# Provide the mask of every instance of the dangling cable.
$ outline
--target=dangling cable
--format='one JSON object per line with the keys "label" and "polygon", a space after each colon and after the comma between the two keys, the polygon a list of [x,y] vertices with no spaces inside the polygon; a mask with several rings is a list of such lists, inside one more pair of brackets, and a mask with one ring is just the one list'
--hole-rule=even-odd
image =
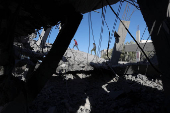
{"label": "dangling cable", "polygon": [[109,6],[114,14],[116,15],[125,28],[129,34],[133,39],[141,50],[147,59],[148,61],[151,65],[158,73],[162,74],[162,72],[161,72],[155,67],[147,56],[145,52],[144,51],[137,42],[136,40],[130,32],[126,27],[124,24],[115,12],[108,1],[109,0],[106,0],[109,5]]}
{"label": "dangling cable", "polygon": [[[109,55],[108,57],[108,53],[109,45],[110,45],[108,41],[107,53],[107,56],[110,61]],[[110,30],[109,32],[109,42],[110,40]]]}
{"label": "dangling cable", "polygon": [[88,63],[88,56],[90,45],[90,14],[88,12],[88,19],[89,31],[89,43],[87,56],[87,65]]}

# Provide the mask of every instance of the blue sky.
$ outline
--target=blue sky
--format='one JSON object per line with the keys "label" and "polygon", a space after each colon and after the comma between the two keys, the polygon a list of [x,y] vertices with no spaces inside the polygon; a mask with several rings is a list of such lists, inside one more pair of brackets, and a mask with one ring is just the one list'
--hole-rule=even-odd
{"label": "blue sky", "polygon": [[[79,50],[88,53],[88,46],[89,48],[89,54],[90,52],[90,51],[93,47],[93,40],[92,31],[90,31],[90,48],[89,45],[89,30],[88,17],[88,13],[84,14],[83,13],[83,18],[76,33],[73,38],[74,39],[76,39],[78,43]],[[146,26],[146,24],[140,11],[136,9],[136,10],[131,17],[130,22],[129,30],[134,37],[136,37],[136,33],[138,25],[139,25],[140,35],[141,38]],[[91,16],[93,32],[95,41],[97,48],[97,52],[99,43],[101,29],[102,23],[101,12],[102,14],[102,9],[95,10],[101,13],[97,13],[93,11],[91,12]],[[111,10],[109,6],[107,6],[105,15],[106,21],[111,33],[115,20],[116,16],[114,14]],[[100,50],[107,49],[109,36],[109,32],[106,26],[107,25],[104,25],[103,30],[101,47]],[[58,33],[58,29],[53,29],[56,27],[53,27],[52,31],[49,38],[48,37],[47,42],[53,43]],[[127,2],[123,2],[122,8],[121,8],[119,16],[122,20],[122,18]],[[117,12],[120,2],[116,3],[117,4],[112,5],[112,8]],[[127,15],[128,18],[132,12],[134,8],[135,7],[129,4],[130,10]],[[126,40],[125,38],[125,43],[130,41],[133,40],[127,32]],[[147,39],[149,35],[148,30],[146,30],[144,35],[142,39]],[[112,38],[109,49],[113,48],[115,40],[116,39]],[[115,30],[118,31],[118,27],[119,27],[120,22],[118,19]],[[73,47],[74,41],[75,40],[72,40],[69,46],[71,48]],[[41,29],[39,32],[41,33]],[[35,39],[38,39],[39,35],[38,37]],[[77,49],[76,47],[73,49]]]}

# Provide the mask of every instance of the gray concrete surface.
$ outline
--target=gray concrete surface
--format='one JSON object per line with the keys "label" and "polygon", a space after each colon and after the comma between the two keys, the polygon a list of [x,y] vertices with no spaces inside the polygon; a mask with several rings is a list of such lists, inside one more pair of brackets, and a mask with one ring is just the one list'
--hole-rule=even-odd
{"label": "gray concrete surface", "polygon": [[[127,34],[127,30],[126,30],[121,22],[120,22],[118,30],[118,32],[117,32],[120,37],[119,36],[119,40],[117,44],[115,40],[115,43],[113,49],[111,61],[113,65],[117,65],[120,57],[121,51],[123,48],[124,42]],[[129,28],[130,22],[131,21],[123,21],[123,22],[127,28]]]}
{"label": "gray concrete surface", "polygon": [[39,47],[44,47],[49,34],[51,30],[51,28],[47,28],[46,30],[43,29],[39,38],[37,42],[36,42]]}
{"label": "gray concrete surface", "polygon": [[[151,51],[155,50],[152,42],[147,42],[146,46],[145,43],[139,43],[140,47],[142,47],[145,52],[146,51]],[[141,51],[139,47],[135,44],[130,44],[132,45],[125,45],[125,51],[129,52],[132,51]],[[144,46],[145,44],[145,47]],[[143,47],[144,47],[144,48],[143,48]]]}
{"label": "gray concrete surface", "polygon": [[67,50],[64,55],[62,60],[60,62],[58,67],[56,71],[59,72],[60,70],[64,71],[68,71],[83,70],[93,70],[93,67],[91,66],[90,65],[91,62],[96,63],[100,63],[105,62],[105,59],[101,58],[97,57],[99,56],[89,54],[84,52],[72,49],[67,49]]}

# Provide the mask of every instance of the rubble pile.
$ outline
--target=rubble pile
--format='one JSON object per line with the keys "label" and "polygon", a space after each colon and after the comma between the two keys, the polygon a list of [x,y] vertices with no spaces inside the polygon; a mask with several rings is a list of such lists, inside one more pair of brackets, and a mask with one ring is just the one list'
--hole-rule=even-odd
{"label": "rubble pile", "polygon": [[[56,73],[54,73],[45,86],[38,95],[29,108],[29,113],[160,113],[162,112],[163,98],[164,100],[163,92],[163,88],[162,81],[158,79],[154,78],[154,79],[148,76],[140,74],[126,75],[114,75],[112,72],[108,73],[102,70],[108,68],[107,71],[112,71],[105,60],[96,56],[85,53],[84,52],[72,49],[68,49],[65,53],[56,70]],[[35,64],[28,59],[22,59],[17,62],[15,67],[16,67],[13,71],[13,76],[17,77],[21,80],[25,81],[26,74],[29,73],[29,69],[31,65],[36,65],[35,68],[36,70],[41,63],[40,61]],[[3,72],[3,67],[0,72]]]}
{"label": "rubble pile", "polygon": [[[29,112],[32,113],[72,113],[70,112],[77,113],[90,113],[88,112],[97,113],[112,113],[110,112],[117,113],[161,113],[161,107],[163,100],[163,95],[162,90],[156,88],[162,84],[147,80],[148,82],[152,82],[157,85],[147,84],[148,86],[140,84],[139,82],[135,82],[140,78],[136,77],[134,81],[126,80],[124,76],[117,78],[112,79],[108,82],[109,78],[107,75],[102,77],[99,75],[92,75],[81,79],[78,75],[72,75],[74,79],[67,77],[68,75],[61,76],[54,76],[49,80],[47,84],[30,107]],[[132,75],[128,75],[129,79]],[[141,76],[145,76],[140,74],[139,74]],[[48,111],[54,109],[50,112]],[[143,82],[145,81],[141,79]]]}
{"label": "rubble pile", "polygon": [[[87,53],[71,49],[68,49],[60,62],[55,74],[50,78],[46,85],[42,90],[29,108],[29,113],[91,113],[150,113],[160,113],[162,109],[163,101],[164,98],[163,93],[163,89],[161,80],[157,79],[151,79],[144,75],[140,74],[117,76],[111,75],[103,73],[102,70],[93,70],[93,66],[89,63],[93,61],[93,65],[98,65],[100,60],[100,68],[103,61],[103,59],[96,58],[92,55],[88,55],[88,61],[87,58]],[[85,70],[87,71],[81,72],[77,70]],[[96,71],[90,74],[91,71]],[[63,73],[59,75],[56,73]],[[73,72],[68,74],[67,72]]]}
{"label": "rubble pile", "polygon": [[89,64],[93,62],[93,63],[97,63],[99,64],[103,62],[104,62],[106,61],[102,58],[98,58],[100,57],[93,55],[80,51],[68,48],[64,55],[62,59],[59,63],[59,65],[56,71],[58,72],[56,73],[63,72],[73,71],[80,70],[93,70],[93,67]]}

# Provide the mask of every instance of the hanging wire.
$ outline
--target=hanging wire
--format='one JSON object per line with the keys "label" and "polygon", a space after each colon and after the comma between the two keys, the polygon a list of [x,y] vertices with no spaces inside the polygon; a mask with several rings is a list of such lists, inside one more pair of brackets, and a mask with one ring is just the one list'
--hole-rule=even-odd
{"label": "hanging wire", "polygon": [[[110,61],[109,55],[108,57],[108,52],[111,41],[113,35],[117,22],[117,18],[116,18],[114,23],[111,36],[110,35],[110,30],[109,33],[109,37],[107,51],[107,56]],[[118,16],[121,10],[122,5],[122,1],[120,1],[119,7],[117,12]],[[108,30],[109,30],[109,29],[108,28]]]}
{"label": "hanging wire", "polygon": [[90,45],[90,13],[88,13],[88,19],[89,31],[89,43],[87,56],[87,65],[88,63],[88,56]]}
{"label": "hanging wire", "polygon": [[[129,5],[128,4],[127,9],[125,19],[127,22],[128,14],[130,11]],[[131,8],[131,5],[130,6]]]}
{"label": "hanging wire", "polygon": [[[88,14],[88,18],[89,32],[89,43],[87,57],[87,65],[88,63],[88,56],[90,45],[90,28],[92,31],[92,33],[94,44],[95,42],[93,31],[92,24],[91,16],[91,12],[89,12]],[[89,62],[91,62],[94,60],[95,56],[94,57],[92,60],[92,61]]]}
{"label": "hanging wire", "polygon": [[103,6],[102,8],[102,13],[101,17],[102,19],[102,23],[100,35],[99,45],[98,49],[98,53],[100,53],[100,51],[102,39],[103,30],[104,24],[105,23],[108,30],[109,30],[108,24],[107,23],[105,19],[105,16],[106,10],[104,6],[105,11],[103,13]]}
{"label": "hanging wire", "polygon": [[91,24],[91,27],[93,39],[93,40],[95,44],[95,41],[93,31],[92,23],[91,16],[91,11],[89,15],[89,20]]}
{"label": "hanging wire", "polygon": [[[124,20],[129,21],[130,21],[131,17],[134,12],[136,8],[134,6],[134,8],[130,16],[128,17],[130,18],[127,17],[129,12],[130,12],[129,5],[127,2],[124,12],[124,13],[122,17],[122,18],[126,18]],[[124,45],[123,43],[120,47],[119,45],[119,49],[123,47],[121,46],[125,46]],[[131,9],[131,4],[130,7]],[[127,7],[128,7],[128,8],[127,9]],[[126,14],[126,17],[125,16]]]}
{"label": "hanging wire", "polygon": [[[110,31],[107,23],[105,19],[106,10],[104,6],[104,13],[102,14],[103,20],[102,18],[102,23],[103,27],[105,22],[107,28],[109,32],[109,38],[108,42],[107,55],[107,56],[110,61],[110,58],[108,56],[108,52],[110,40]],[[100,53],[100,48],[99,51]],[[103,12],[103,11],[102,10],[102,12]],[[104,21],[104,22],[103,23],[103,21]],[[100,44],[100,46],[101,46],[101,45]]]}
{"label": "hanging wire", "polygon": [[[110,60],[110,59],[108,55],[109,45],[110,45],[108,41],[107,53],[107,56],[109,60]],[[109,32],[109,42],[110,40],[110,30]]]}
{"label": "hanging wire", "polygon": [[131,17],[136,10],[135,6],[130,16],[129,15],[129,19],[126,20],[130,21]]}
{"label": "hanging wire", "polygon": [[125,7],[125,8],[124,12],[122,16],[122,20],[126,20],[126,16],[125,16],[127,12],[126,12],[128,4],[128,2]]}
{"label": "hanging wire", "polygon": [[143,50],[145,48],[146,44],[147,43],[149,38],[151,37],[149,35],[143,47]]}
{"label": "hanging wire", "polygon": [[[140,9],[137,3],[137,2],[135,2],[134,0],[129,0],[129,1],[128,0],[122,0],[123,3],[125,1],[136,7],[136,9],[140,10]],[[130,1],[132,1],[130,2]],[[136,3],[136,4],[135,4]]]}
{"label": "hanging wire", "polygon": [[123,25],[129,34],[133,39],[136,43],[145,56],[148,61],[155,70],[162,75],[162,72],[161,72],[155,67],[147,56],[145,52],[144,51],[137,42],[136,40],[130,32],[126,27],[124,24],[115,12],[108,1],[109,0],[106,0],[109,5],[109,6],[114,14],[116,15]]}
{"label": "hanging wire", "polygon": [[[141,41],[143,37],[147,28],[147,26],[146,26],[142,35],[141,39]],[[136,50],[137,51],[138,50],[138,46]],[[148,39],[150,37],[149,35]],[[143,49],[144,49],[144,48],[143,47]]]}
{"label": "hanging wire", "polygon": [[141,38],[141,41],[143,37],[147,28],[147,26],[146,26]]}
{"label": "hanging wire", "polygon": [[[100,53],[101,42],[102,42],[103,25],[104,26],[104,21],[103,18],[105,18],[105,16],[103,11],[103,0],[100,1],[102,2],[102,14],[101,13],[102,25],[101,25],[101,32],[100,32],[99,45],[98,46],[97,56],[99,56]],[[102,17],[104,17],[102,18]]]}

